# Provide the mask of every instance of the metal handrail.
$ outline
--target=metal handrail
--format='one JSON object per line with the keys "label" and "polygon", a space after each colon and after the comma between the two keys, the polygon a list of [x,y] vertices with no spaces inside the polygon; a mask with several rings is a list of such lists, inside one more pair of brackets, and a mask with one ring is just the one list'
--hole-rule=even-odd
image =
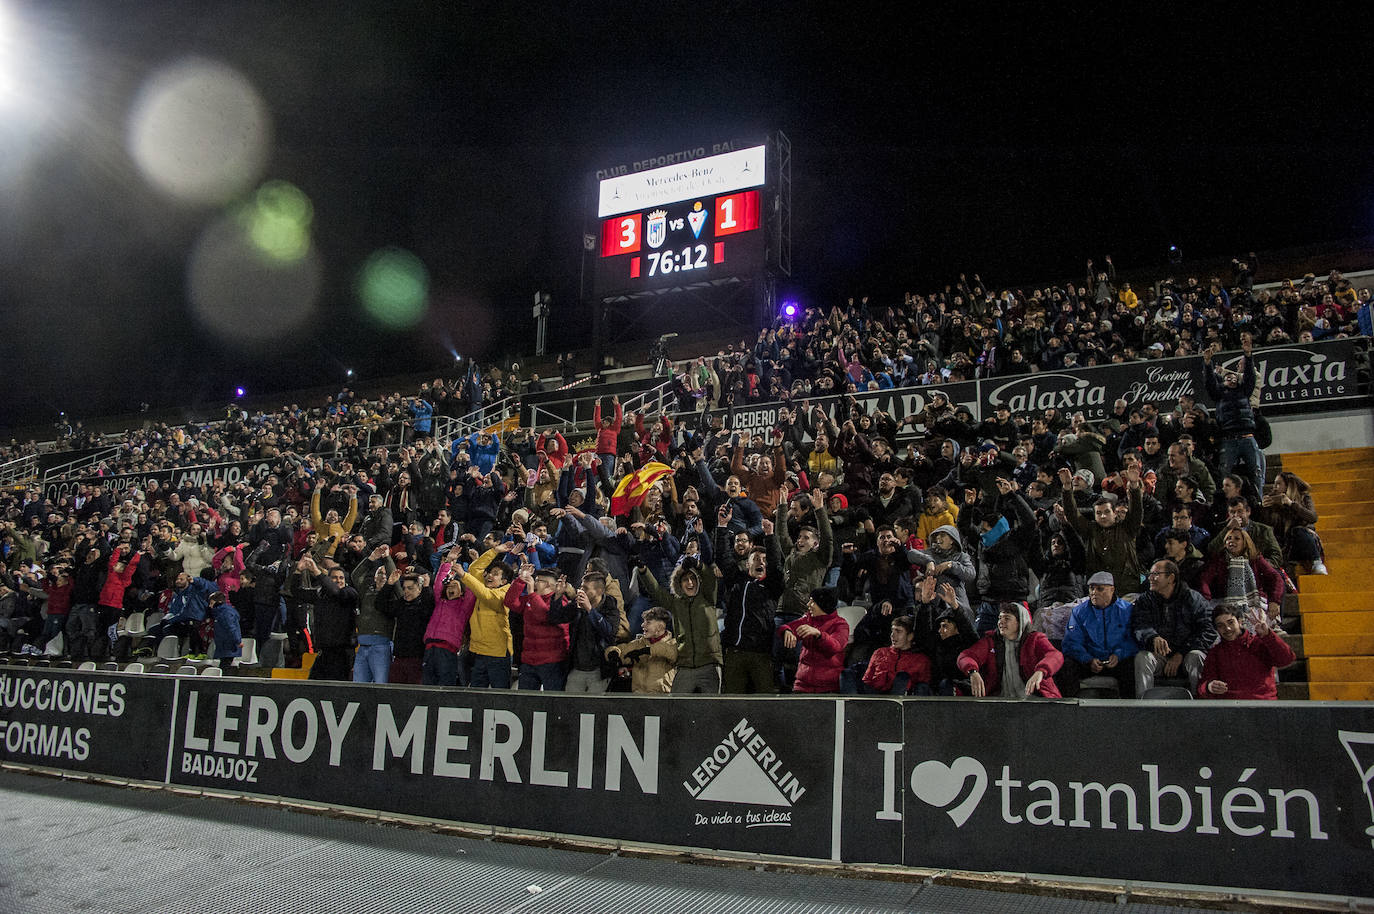
{"label": "metal handrail", "polygon": [[37,477],[38,463],[36,454],[28,454],[0,464],[0,485],[10,486],[30,482]]}
{"label": "metal handrail", "polygon": [[46,482],[56,479],[64,478],[71,475],[78,475],[81,470],[92,468],[112,457],[117,455],[123,448],[123,444],[109,446],[92,454],[58,465],[49,468],[42,473],[42,481]]}
{"label": "metal handrail", "polygon": [[[571,416],[558,415],[538,404],[530,405],[530,427],[534,430],[545,428],[576,429],[591,422],[598,397],[581,397],[567,400],[552,401],[562,405],[571,404],[572,412]],[[621,402],[622,411],[628,414],[644,408],[647,413],[650,404],[656,404],[658,414],[664,412],[664,401],[670,390],[672,383],[671,379]]]}

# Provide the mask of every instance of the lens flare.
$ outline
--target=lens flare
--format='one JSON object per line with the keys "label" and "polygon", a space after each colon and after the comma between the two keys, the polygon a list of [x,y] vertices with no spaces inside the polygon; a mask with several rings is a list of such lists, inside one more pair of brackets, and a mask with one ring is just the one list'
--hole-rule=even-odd
{"label": "lens flare", "polygon": [[356,290],[359,298],[368,314],[381,325],[394,329],[404,329],[414,326],[424,317],[428,306],[429,278],[423,263],[413,254],[401,248],[391,247],[374,252],[364,264],[357,277]]}
{"label": "lens flare", "polygon": [[322,281],[322,265],[316,253],[308,247],[300,258],[289,262],[264,253],[241,218],[228,214],[208,225],[196,243],[188,265],[188,295],[196,318],[227,345],[245,348],[281,339],[283,335],[295,331],[313,316]]}
{"label": "lens flare", "polygon": [[305,257],[310,248],[310,229],[313,218],[313,207],[306,194],[286,181],[270,181],[257,191],[252,201],[240,208],[239,215],[251,241],[261,252],[275,259],[287,262],[295,262]]}
{"label": "lens flare", "polygon": [[266,105],[248,80],[229,66],[216,61],[192,58],[157,72],[143,86],[130,114],[127,135],[128,150],[147,180],[159,190],[181,201],[203,204],[223,202],[243,192],[259,179],[267,162],[271,141],[271,123]]}

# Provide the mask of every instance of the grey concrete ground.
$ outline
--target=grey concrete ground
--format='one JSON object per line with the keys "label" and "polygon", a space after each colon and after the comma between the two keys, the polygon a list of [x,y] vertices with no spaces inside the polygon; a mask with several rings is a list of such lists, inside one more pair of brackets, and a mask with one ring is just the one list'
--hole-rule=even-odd
{"label": "grey concrete ground", "polygon": [[1073,900],[936,885],[752,870],[548,848],[454,836],[158,790],[141,790],[0,771],[0,912],[144,914],[299,914],[484,912],[670,914],[776,912],[967,912],[981,914],[1138,914],[1187,911],[1183,908]]}

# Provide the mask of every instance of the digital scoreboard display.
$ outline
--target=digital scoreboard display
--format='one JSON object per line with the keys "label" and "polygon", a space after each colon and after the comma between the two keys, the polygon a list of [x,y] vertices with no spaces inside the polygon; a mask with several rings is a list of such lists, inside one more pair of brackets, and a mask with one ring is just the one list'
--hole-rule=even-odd
{"label": "digital scoreboard display", "polygon": [[765,252],[763,203],[764,199],[766,146],[762,145],[664,167],[601,180],[598,195],[599,236],[594,286],[598,295],[654,290],[725,277],[750,275],[763,269]]}

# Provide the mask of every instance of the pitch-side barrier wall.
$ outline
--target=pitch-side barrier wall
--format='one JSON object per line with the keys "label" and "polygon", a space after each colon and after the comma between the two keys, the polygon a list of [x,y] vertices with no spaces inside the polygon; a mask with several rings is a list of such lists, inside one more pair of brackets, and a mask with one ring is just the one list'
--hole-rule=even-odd
{"label": "pitch-side barrier wall", "polygon": [[0,674],[0,760],[101,775],[260,794],[523,830],[843,862],[1015,872],[1374,897],[1374,704],[1015,702],[961,699],[608,697],[284,682],[14,669]]}

